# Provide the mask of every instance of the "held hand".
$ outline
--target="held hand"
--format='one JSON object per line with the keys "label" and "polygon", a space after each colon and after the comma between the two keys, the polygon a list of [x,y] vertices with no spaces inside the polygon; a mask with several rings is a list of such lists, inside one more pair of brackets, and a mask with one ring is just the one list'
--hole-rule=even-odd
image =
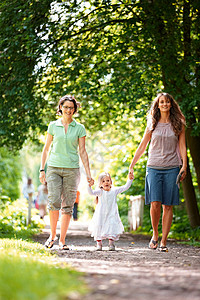
{"label": "held hand", "polygon": [[46,180],[45,179],[45,172],[43,171],[44,172],[40,172],[39,178],[41,183],[44,184],[45,184]]}
{"label": "held hand", "polygon": [[133,168],[129,168],[129,172],[128,176],[130,180],[134,179],[133,170]]}
{"label": "held hand", "polygon": [[89,186],[90,186],[94,185],[94,181],[91,177],[87,177],[87,182],[88,180]]}
{"label": "held hand", "polygon": [[134,178],[134,177],[133,173],[130,173],[129,171],[128,178],[131,180],[135,179]]}

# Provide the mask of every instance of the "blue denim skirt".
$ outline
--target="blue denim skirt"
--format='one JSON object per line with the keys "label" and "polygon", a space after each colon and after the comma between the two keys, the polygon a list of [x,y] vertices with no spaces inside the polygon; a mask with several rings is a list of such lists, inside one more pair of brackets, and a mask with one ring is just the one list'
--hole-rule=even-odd
{"label": "blue denim skirt", "polygon": [[158,201],[162,203],[164,205],[179,205],[179,189],[176,183],[176,179],[180,169],[177,167],[170,169],[159,170],[148,167],[147,167],[146,173],[145,190],[145,204],[150,204],[151,202]]}

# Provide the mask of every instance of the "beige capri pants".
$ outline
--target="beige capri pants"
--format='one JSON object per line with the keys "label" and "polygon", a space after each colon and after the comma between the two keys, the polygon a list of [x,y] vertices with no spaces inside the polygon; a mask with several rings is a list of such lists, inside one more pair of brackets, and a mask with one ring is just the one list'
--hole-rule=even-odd
{"label": "beige capri pants", "polygon": [[80,182],[80,172],[79,168],[60,168],[48,166],[47,169],[47,177],[48,199],[48,209],[53,211],[62,209],[61,210],[62,214],[67,214],[72,215],[74,203],[75,203],[78,186]]}

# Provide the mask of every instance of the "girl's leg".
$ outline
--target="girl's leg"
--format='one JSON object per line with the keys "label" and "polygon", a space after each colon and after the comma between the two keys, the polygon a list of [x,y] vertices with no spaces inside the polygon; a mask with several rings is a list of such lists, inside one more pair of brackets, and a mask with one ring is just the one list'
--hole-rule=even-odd
{"label": "girl's leg", "polygon": [[63,245],[65,244],[65,240],[66,236],[70,221],[71,217],[71,215],[69,214],[62,214],[61,217],[61,222],[60,237],[60,241]]}
{"label": "girl's leg", "polygon": [[114,240],[110,239],[109,240],[109,245],[113,245],[114,244]]}
{"label": "girl's leg", "polygon": [[[151,220],[153,231],[153,233],[152,240],[157,241],[158,241],[158,228],[161,212],[161,203],[157,201],[153,201],[155,202],[151,202],[151,206],[150,211]],[[155,244],[152,242],[151,241],[149,247],[153,249],[153,248],[157,248],[157,244]]]}
{"label": "girl's leg", "polygon": [[101,251],[102,249],[102,240],[97,240],[97,251]]}
{"label": "girl's leg", "polygon": [[114,240],[110,239],[109,240],[109,250],[115,250],[115,247]]}
{"label": "girl's leg", "polygon": [[162,235],[161,246],[166,246],[167,238],[171,227],[173,216],[173,206],[163,205],[163,209],[162,224]]}

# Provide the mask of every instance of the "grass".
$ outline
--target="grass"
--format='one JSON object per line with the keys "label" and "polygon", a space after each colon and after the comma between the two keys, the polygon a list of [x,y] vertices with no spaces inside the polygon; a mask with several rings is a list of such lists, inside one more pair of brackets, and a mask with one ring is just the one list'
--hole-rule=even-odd
{"label": "grass", "polygon": [[69,298],[69,294],[75,296],[85,294],[88,290],[83,280],[83,274],[72,269],[65,263],[58,264],[58,258],[50,252],[45,250],[44,246],[38,243],[31,241],[32,236],[40,231],[44,227],[44,223],[39,220],[38,212],[32,208],[32,220],[31,225],[26,226],[27,208],[27,201],[22,199],[11,202],[7,198],[0,198],[0,300],[48,300],[60,300]]}
{"label": "grass", "polygon": [[88,290],[82,278],[82,274],[69,268],[67,264],[58,265],[56,256],[45,250],[43,246],[37,243],[22,240],[8,239],[0,239],[0,299],[13,300],[13,299],[18,300],[26,299],[35,300],[57,300],[66,299],[71,294],[85,294]]}

